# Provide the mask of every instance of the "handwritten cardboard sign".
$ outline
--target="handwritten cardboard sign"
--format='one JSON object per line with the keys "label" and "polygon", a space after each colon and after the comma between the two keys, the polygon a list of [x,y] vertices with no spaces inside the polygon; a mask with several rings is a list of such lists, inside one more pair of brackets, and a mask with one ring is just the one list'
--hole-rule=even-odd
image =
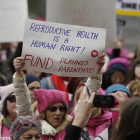
{"label": "handwritten cardboard sign", "polygon": [[27,4],[27,0],[0,0],[0,42],[16,42],[23,41],[24,30],[25,18],[29,17],[28,16]]}
{"label": "handwritten cardboard sign", "polygon": [[47,7],[46,16],[47,21],[52,22],[68,24],[84,26],[92,27],[101,28],[107,29],[106,40],[106,48],[112,47],[113,45],[113,43],[116,38],[116,0],[48,0],[47,3]]}
{"label": "handwritten cardboard sign", "polygon": [[99,56],[104,49],[105,47],[106,29],[94,28],[81,26],[77,26],[65,24],[60,24],[48,22],[33,20],[27,19],[25,23],[25,29],[23,45],[22,56],[24,58],[26,65],[25,64],[25,69],[35,70],[38,71],[55,74],[61,76],[82,77],[86,77],[91,76],[92,73],[96,73],[98,68],[96,62]]}

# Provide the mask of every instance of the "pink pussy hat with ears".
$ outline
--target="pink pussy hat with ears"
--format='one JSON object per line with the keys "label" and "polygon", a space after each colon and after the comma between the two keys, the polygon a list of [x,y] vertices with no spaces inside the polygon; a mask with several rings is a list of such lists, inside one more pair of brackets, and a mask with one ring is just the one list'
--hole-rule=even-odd
{"label": "pink pussy hat with ears", "polygon": [[12,84],[8,84],[10,85],[0,87],[0,97],[1,95],[2,105],[3,103],[8,96],[14,92],[14,85]]}
{"label": "pink pussy hat with ears", "polygon": [[34,92],[33,93],[37,102],[37,105],[39,113],[41,113],[47,108],[55,103],[60,102],[64,103],[67,108],[68,106],[66,98],[66,92],[64,92],[57,90],[52,90],[40,89],[36,89],[32,91]]}

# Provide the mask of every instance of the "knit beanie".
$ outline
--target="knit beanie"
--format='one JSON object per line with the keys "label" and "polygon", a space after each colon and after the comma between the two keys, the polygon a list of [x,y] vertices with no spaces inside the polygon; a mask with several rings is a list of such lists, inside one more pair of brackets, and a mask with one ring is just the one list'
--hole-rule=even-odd
{"label": "knit beanie", "polygon": [[26,82],[27,86],[31,83],[37,81],[40,83],[40,79],[36,76],[32,74],[25,74]]}
{"label": "knit beanie", "polygon": [[41,113],[47,108],[55,103],[60,102],[64,103],[67,108],[68,106],[66,98],[66,92],[64,92],[57,90],[52,90],[40,89],[36,89],[32,91],[34,92],[33,93],[37,102],[37,105],[39,113]]}
{"label": "knit beanie", "polygon": [[108,73],[112,72],[114,70],[119,70],[125,73],[127,73],[127,70],[124,65],[117,63],[115,64],[113,64],[110,68],[109,70],[108,68]]}
{"label": "knit beanie", "polygon": [[130,67],[130,63],[127,59],[118,57],[119,58],[116,58],[112,59],[109,63],[108,69],[108,73],[109,73],[114,70],[120,70],[125,73],[127,73],[127,71],[128,71]]}
{"label": "knit beanie", "polygon": [[14,92],[14,85],[12,84],[8,84],[10,85],[0,87],[0,94],[2,102],[2,105],[3,103],[8,96],[12,93]]}
{"label": "knit beanie", "polygon": [[130,91],[124,86],[120,84],[115,84],[110,86],[109,86],[106,91],[106,95],[110,94],[108,93],[113,93],[118,91],[122,91],[126,93],[128,97],[131,97]]}

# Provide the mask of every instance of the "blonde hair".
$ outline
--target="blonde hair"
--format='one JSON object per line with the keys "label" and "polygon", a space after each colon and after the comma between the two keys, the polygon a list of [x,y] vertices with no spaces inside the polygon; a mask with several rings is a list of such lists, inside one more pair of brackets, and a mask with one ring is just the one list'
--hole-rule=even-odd
{"label": "blonde hair", "polygon": [[[82,93],[85,86],[86,85],[80,85],[80,87],[76,90],[74,100],[74,108],[78,102],[79,99],[81,94]],[[98,108],[94,110],[93,113],[93,117],[97,117],[101,115],[102,111],[101,108]]]}
{"label": "blonde hair", "polygon": [[131,81],[129,85],[129,89],[131,94],[136,91],[139,91],[140,87],[140,85],[139,81]]}
{"label": "blonde hair", "polygon": [[83,90],[85,85],[81,85],[76,91],[75,94],[74,101],[74,105],[75,107],[77,103]]}

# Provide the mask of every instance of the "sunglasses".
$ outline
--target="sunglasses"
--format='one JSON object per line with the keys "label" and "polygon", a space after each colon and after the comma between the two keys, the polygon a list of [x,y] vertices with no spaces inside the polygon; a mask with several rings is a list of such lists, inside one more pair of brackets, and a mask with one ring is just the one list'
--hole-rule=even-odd
{"label": "sunglasses", "polygon": [[51,112],[56,112],[57,110],[58,108],[60,112],[64,112],[68,109],[65,107],[58,107],[60,108],[55,107],[51,107],[47,109]]}
{"label": "sunglasses", "polygon": [[15,103],[16,102],[16,98],[15,95],[11,95],[7,97],[7,100],[12,103]]}
{"label": "sunglasses", "polygon": [[41,126],[41,124],[39,120],[38,119],[35,119],[31,120],[22,120],[20,121],[15,129],[15,133],[17,131],[20,125],[22,125],[24,128],[29,127],[30,127],[32,122],[34,122],[39,126]]}

